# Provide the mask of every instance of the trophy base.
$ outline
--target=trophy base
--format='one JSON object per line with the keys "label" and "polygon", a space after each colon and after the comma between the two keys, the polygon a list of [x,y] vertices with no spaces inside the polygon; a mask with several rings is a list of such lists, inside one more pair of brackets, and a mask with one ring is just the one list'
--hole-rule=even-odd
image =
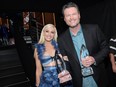
{"label": "trophy base", "polygon": [[92,75],[93,74],[94,74],[92,67],[85,67],[81,69],[81,70],[83,77],[87,77]]}

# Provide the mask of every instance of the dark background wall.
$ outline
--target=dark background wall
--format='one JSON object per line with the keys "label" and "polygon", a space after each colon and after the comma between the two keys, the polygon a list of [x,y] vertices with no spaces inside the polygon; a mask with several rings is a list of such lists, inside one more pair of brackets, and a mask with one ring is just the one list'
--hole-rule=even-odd
{"label": "dark background wall", "polygon": [[59,34],[63,32],[64,31],[66,30],[64,29],[66,26],[63,20],[63,17],[61,13],[62,6],[66,3],[70,1],[77,3],[80,9],[81,15],[81,22],[84,23],[95,23],[99,24],[100,27],[105,34],[108,40],[111,36],[111,35],[115,34],[116,30],[116,0],[31,0],[15,1],[11,0],[9,1],[5,0],[0,2],[3,3],[0,6],[0,13],[1,13],[0,15],[5,16],[3,15],[8,15],[13,16],[11,15],[18,12],[27,11],[32,11],[49,12],[55,12],[56,14],[56,21],[57,27]]}

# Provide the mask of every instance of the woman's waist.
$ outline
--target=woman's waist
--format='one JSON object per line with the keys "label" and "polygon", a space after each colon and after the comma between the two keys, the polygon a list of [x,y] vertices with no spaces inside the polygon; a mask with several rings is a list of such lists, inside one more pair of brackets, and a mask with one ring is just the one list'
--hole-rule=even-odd
{"label": "woman's waist", "polygon": [[44,70],[56,70],[56,66],[43,66]]}

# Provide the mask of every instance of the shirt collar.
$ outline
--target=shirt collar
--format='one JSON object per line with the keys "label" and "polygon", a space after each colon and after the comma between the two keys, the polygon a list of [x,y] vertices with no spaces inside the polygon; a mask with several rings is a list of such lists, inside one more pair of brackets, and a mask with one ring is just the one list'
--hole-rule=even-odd
{"label": "shirt collar", "polygon": [[[82,33],[82,28],[81,26],[78,32],[77,32],[76,36],[79,35]],[[70,29],[69,29],[71,36],[74,36],[76,35],[74,35],[73,34]]]}

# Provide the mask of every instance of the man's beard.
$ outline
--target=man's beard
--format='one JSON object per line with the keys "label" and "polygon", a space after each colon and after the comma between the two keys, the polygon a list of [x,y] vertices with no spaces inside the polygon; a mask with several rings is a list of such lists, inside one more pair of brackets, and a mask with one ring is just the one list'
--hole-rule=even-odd
{"label": "man's beard", "polygon": [[78,23],[74,26],[70,26],[70,28],[74,28],[78,26],[80,23]]}

